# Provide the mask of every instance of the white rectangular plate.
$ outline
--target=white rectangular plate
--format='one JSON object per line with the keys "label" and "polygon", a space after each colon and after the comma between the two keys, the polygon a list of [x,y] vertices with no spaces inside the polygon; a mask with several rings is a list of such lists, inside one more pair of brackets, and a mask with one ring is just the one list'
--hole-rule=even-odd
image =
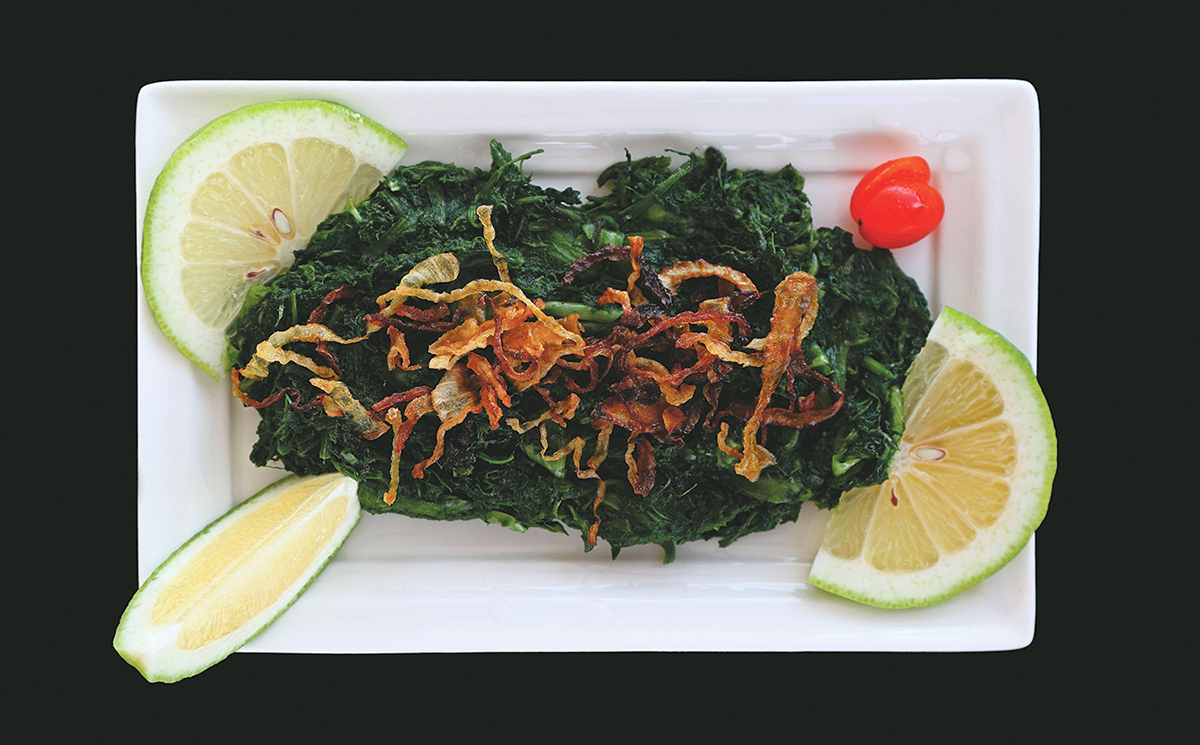
{"label": "white rectangular plate", "polygon": [[[790,162],[805,176],[815,224],[851,228],[849,196],[861,174],[887,159],[916,154],[930,161],[948,210],[936,234],[896,254],[899,263],[923,286],[934,314],[948,304],[1002,332],[1035,362],[1039,207],[1039,117],[1035,90],[1019,80],[812,83],[590,83],[251,81],[160,83],[145,87],[139,96],[136,133],[138,237],[152,182],[177,145],[209,120],[244,104],[286,98],[321,98],[345,104],[400,134],[410,146],[405,163],[434,159],[487,168],[489,140],[496,138],[513,154],[543,149],[524,165],[536,184],[592,192],[600,169],[620,159],[714,146],[724,151],[731,167],[775,170]],[[613,562],[605,545],[585,555],[580,538],[537,531],[521,534],[481,523],[436,523],[400,517],[366,515],[341,552],[293,608],[244,650],[273,652],[372,653],[437,651],[914,651],[1003,650],[1027,646],[1034,632],[1034,543],[1001,572],[957,597],[931,608],[885,612],[828,595],[805,584],[828,514],[806,506],[798,522],[742,539],[726,550],[707,544],[680,545],[674,564],[663,566],[658,547],[628,548]],[[212,520],[284,473],[248,463],[258,414],[234,402],[227,383],[214,381],[192,366],[160,333],[143,297],[138,298],[139,579],[143,579],[180,544]]]}

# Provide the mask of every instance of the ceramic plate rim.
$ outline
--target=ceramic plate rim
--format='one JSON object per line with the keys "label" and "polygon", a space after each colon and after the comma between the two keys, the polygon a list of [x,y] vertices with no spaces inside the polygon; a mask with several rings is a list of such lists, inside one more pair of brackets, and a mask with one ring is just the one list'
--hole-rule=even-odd
{"label": "ceramic plate rim", "polygon": [[[958,80],[797,82],[166,81],[143,87],[138,99],[136,141],[137,243],[150,187],[175,145],[214,116],[244,104],[282,98],[322,98],[346,104],[399,133],[411,146],[404,162],[416,162],[429,153],[465,153],[480,166],[480,143],[495,134],[504,144],[542,141],[547,186],[611,156],[621,135],[640,145],[697,145],[705,136],[728,143],[731,166],[794,162],[822,196],[823,224],[842,224],[849,216],[830,206],[851,190],[855,174],[907,145],[932,156],[948,200],[965,206],[934,237],[897,255],[903,266],[921,278],[934,311],[951,304],[1002,332],[1036,363],[1040,139],[1036,91],[1024,80]],[[665,567],[650,553],[631,551],[612,563],[604,549],[583,556],[577,538],[565,544],[513,534],[493,525],[396,524],[406,518],[366,516],[344,549],[295,606],[244,651],[315,653],[522,651],[978,651],[1022,648],[1032,640],[1035,614],[1034,543],[998,574],[952,600],[931,608],[886,612],[834,598],[803,583],[823,522],[806,507],[799,522],[721,552],[699,546]],[[211,380],[179,355],[156,328],[138,281],[138,570],[140,582],[182,541],[283,472],[248,467],[247,413],[233,406],[227,383]],[[414,546],[407,554],[387,547],[398,535]],[[483,553],[467,548],[482,539]]]}

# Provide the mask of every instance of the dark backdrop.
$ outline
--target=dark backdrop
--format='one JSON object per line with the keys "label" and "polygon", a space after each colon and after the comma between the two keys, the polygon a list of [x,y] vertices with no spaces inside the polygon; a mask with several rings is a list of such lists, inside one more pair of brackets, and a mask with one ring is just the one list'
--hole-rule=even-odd
{"label": "dark backdrop", "polygon": [[[1170,609],[1152,610],[1146,562],[1180,557],[1181,550],[1154,545],[1155,504],[1170,504],[1173,464],[1187,454],[1149,419],[1163,382],[1143,369],[1161,330],[1190,345],[1190,316],[1158,315],[1148,329],[1130,316],[1149,301],[1134,265],[1180,238],[1147,192],[1166,120],[1153,80],[1128,64],[1134,54],[1091,20],[1052,19],[1008,7],[962,18],[928,8],[882,14],[844,7],[818,14],[801,5],[761,8],[753,5],[652,14],[641,8],[544,6],[537,16],[507,8],[405,10],[391,18],[363,8],[330,9],[276,28],[266,13],[238,23],[212,7],[139,26],[146,14],[71,20],[71,41],[48,29],[39,49],[70,64],[51,80],[29,75],[40,57],[13,68],[15,92],[8,114],[39,146],[17,147],[33,186],[9,194],[10,223],[20,223],[29,264],[17,285],[52,301],[11,333],[11,389],[25,423],[10,473],[28,471],[27,452],[44,458],[29,486],[8,490],[33,511],[19,523],[10,609],[21,631],[10,633],[21,681],[14,711],[52,729],[79,718],[96,733],[170,732],[173,725],[207,736],[296,731],[361,739],[380,730],[398,738],[476,729],[487,738],[510,732],[523,739],[572,739],[590,734],[621,741],[640,735],[677,740],[705,733],[738,741],[813,737],[830,726],[855,739],[869,726],[924,734],[1026,731],[1129,711],[1110,704],[1151,685],[1138,669],[1153,641],[1170,638]],[[155,80],[201,78],[816,80],[949,77],[1019,78],[1032,82],[1038,92],[1042,127],[1041,277],[1039,375],[1058,426],[1060,463],[1050,512],[1037,536],[1037,631],[1026,650],[977,654],[688,654],[311,656],[243,654],[176,686],[148,685],[112,651],[111,638],[122,609],[136,588],[135,301],[133,153],[136,94]],[[47,397],[38,383],[49,368],[67,375]],[[29,337],[40,338],[47,351],[27,354]]]}

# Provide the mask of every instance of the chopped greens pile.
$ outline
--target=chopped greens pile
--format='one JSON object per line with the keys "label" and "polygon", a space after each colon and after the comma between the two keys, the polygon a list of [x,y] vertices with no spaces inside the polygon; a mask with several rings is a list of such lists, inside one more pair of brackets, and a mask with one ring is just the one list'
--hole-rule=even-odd
{"label": "chopped greens pile", "polygon": [[[883,481],[903,427],[900,386],[931,325],[926,299],[887,250],[859,250],[845,230],[813,227],[802,176],[789,165],[775,173],[729,169],[719,150],[645,158],[616,162],[597,177],[606,192],[599,198],[539,187],[522,170],[529,155],[514,157],[493,141],[489,171],[427,161],[399,168],[365,201],[327,219],[287,273],[256,288],[230,333],[231,362],[242,399],[259,407],[261,419],[250,458],[256,465],[279,464],[298,475],[338,470],[358,480],[363,509],[440,520],[480,519],[518,530],[579,531],[589,549],[599,537],[616,556],[624,546],[659,544],[671,559],[676,544],[713,538],[725,546],[745,535],[795,520],[804,500],[832,508],[844,490]],[[495,319],[511,294],[493,292],[447,303],[446,294],[475,280],[497,280],[499,261],[489,247],[482,205],[490,205],[495,247],[517,288],[566,329],[578,329],[582,342],[535,385],[522,388],[520,371],[536,364],[530,352],[508,345],[504,361],[481,335],[468,373],[465,354],[450,359],[468,382],[455,391],[477,406],[452,427],[438,416],[400,417],[444,382],[449,370],[430,367],[430,345],[477,320]],[[727,340],[726,358],[770,359],[771,348],[755,347],[791,309],[775,309],[775,293],[789,277],[809,278],[817,309],[768,398],[772,407],[749,437],[770,454],[754,480],[736,471],[767,367],[730,363],[686,342],[689,331],[715,349]],[[253,362],[260,342],[315,319],[337,337],[332,341],[297,335],[287,348],[327,368],[379,426],[372,436],[334,395],[315,386],[313,368],[286,362],[270,363],[258,377],[235,375]],[[369,326],[364,318],[382,313],[378,298],[396,289],[416,265],[448,252],[457,260],[457,278],[425,289],[434,300],[406,297],[404,311]],[[653,276],[701,261],[722,270],[689,274],[668,288]],[[664,318],[691,313],[692,325],[661,324]],[[532,320],[524,328],[545,335],[552,325]],[[406,345],[407,366],[397,356],[396,336]],[[489,389],[482,372],[503,378]],[[598,434],[608,432],[607,451],[599,447]],[[583,476],[595,454],[605,457]]]}

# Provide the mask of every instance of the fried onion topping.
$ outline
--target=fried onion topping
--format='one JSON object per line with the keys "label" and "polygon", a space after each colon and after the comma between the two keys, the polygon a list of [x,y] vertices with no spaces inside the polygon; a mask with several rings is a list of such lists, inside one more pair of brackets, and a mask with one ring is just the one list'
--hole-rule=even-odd
{"label": "fried onion topping", "polygon": [[[816,278],[799,271],[776,285],[769,333],[755,339],[745,313],[760,297],[759,289],[745,273],[702,260],[680,261],[656,272],[644,262],[645,238],[631,235],[626,246],[605,246],[572,263],[561,281],[570,285],[601,262],[628,262],[629,272],[623,287],[606,287],[595,299],[596,305],[620,304],[624,313],[603,336],[587,336],[577,314],[555,319],[511,281],[507,261],[496,247],[491,205],[475,209],[498,279],[474,279],[458,287],[432,288],[458,281],[461,267],[453,253],[435,254],[414,265],[394,288],[374,299],[379,311],[364,315],[364,336],[343,339],[321,323],[332,303],[359,293],[347,285],[327,293],[304,324],[277,332],[258,345],[249,363],[232,371],[233,393],[247,405],[262,409],[287,396],[299,411],[320,406],[327,416],[346,417],[362,437],[376,440],[389,430],[393,433],[387,505],[396,502],[401,458],[415,425],[428,413],[438,415],[434,449],[410,471],[418,479],[444,456],[455,464],[474,429],[459,430],[448,447],[447,434],[473,414],[482,414],[493,431],[503,423],[520,434],[539,429],[542,459],[551,462],[571,457],[576,478],[598,481],[587,542],[594,547],[607,483],[598,471],[607,458],[611,438],[619,432],[625,436],[625,475],[635,495],[648,496],[655,486],[655,443],[679,443],[698,426],[715,435],[719,449],[737,460],[735,472],[754,482],[776,458],[764,445],[767,427],[802,428],[825,422],[839,411],[845,396],[831,380],[808,367],[801,348],[819,310]],[[390,394],[366,407],[351,392],[338,365],[336,347],[360,342],[384,329],[387,370],[444,369],[439,383]],[[307,404],[295,388],[285,388],[257,401],[241,390],[241,380],[265,380],[272,363],[304,366],[320,394]],[[577,436],[551,454],[548,426],[566,427],[579,413],[582,395],[602,388],[605,392],[587,415],[596,434],[590,459],[583,461],[589,438]],[[761,386],[749,401],[738,398],[722,403],[734,368],[757,368]],[[545,401],[545,412],[530,422],[506,414],[520,394],[533,390]],[[716,297],[711,283],[697,285],[711,296],[693,294],[687,302],[696,309],[671,312],[682,303],[681,286],[691,279],[716,278]],[[424,349],[410,350],[409,333],[437,335]],[[314,345],[317,359],[287,346],[301,341]],[[740,449],[730,442],[730,420],[741,424]]]}
{"label": "fried onion topping", "polygon": [[751,481],[757,481],[763,469],[775,462],[774,456],[758,442],[757,437],[766,411],[790,360],[797,355],[802,355],[801,343],[811,329],[818,311],[818,287],[815,278],[803,271],[787,276],[776,288],[774,309],[771,320],[771,328],[767,336],[750,342],[746,347],[761,351],[763,358],[761,373],[761,387],[752,412],[743,430],[743,455],[734,470]]}

